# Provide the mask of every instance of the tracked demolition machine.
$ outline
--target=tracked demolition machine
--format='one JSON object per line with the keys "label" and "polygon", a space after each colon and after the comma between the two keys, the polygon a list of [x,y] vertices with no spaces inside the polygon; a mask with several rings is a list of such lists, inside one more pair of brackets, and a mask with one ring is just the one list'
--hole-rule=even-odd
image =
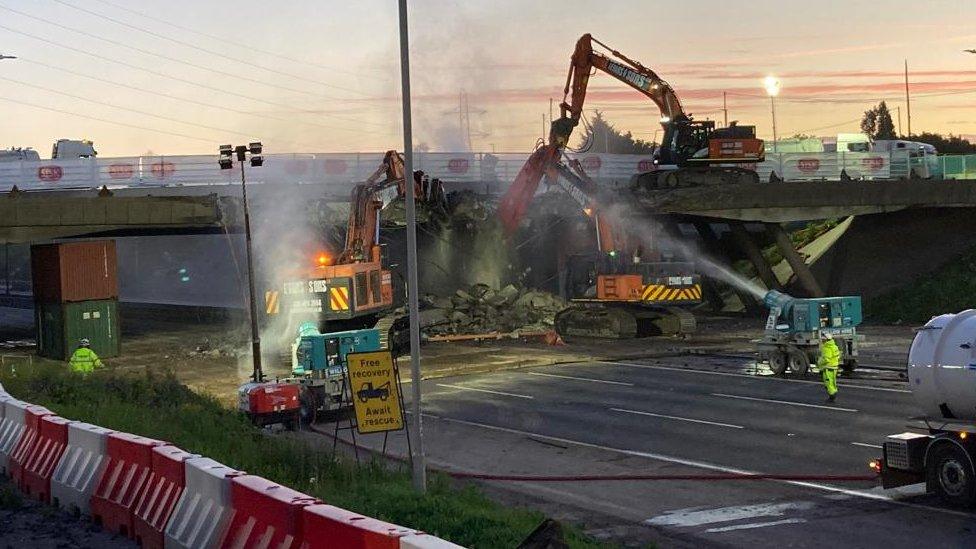
{"label": "tracked demolition machine", "polygon": [[861,297],[856,296],[811,298],[795,298],[772,289],[764,296],[764,302],[769,311],[763,337],[756,342],[760,362],[766,362],[775,375],[783,374],[788,371],[797,374],[805,374],[812,363],[816,363],[819,356],[820,334],[825,331],[832,335],[841,352],[841,368],[848,373],[856,368],[860,342],[863,337],[856,333],[862,321]]}

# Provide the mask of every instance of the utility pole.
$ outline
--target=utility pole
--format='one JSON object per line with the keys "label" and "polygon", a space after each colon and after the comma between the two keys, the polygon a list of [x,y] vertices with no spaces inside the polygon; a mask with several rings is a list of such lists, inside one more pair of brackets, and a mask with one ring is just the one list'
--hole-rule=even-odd
{"label": "utility pole", "polygon": [[727,97],[727,92],[723,91],[723,105],[724,123],[724,127],[728,127],[728,120]]}
{"label": "utility pole", "polygon": [[905,135],[902,132],[902,124],[901,111],[900,106],[897,106],[896,108],[898,120],[898,132],[899,136]]}
{"label": "utility pole", "polygon": [[904,63],[905,71],[905,93],[906,99],[907,121],[908,136],[911,137],[912,133],[911,117],[910,94],[909,88],[908,69],[907,58]]}
{"label": "utility pole", "polygon": [[413,484],[414,489],[421,493],[426,493],[426,470],[423,443],[421,398],[420,341],[417,256],[416,219],[415,188],[414,183],[410,75],[407,0],[398,0],[403,124],[403,133],[406,195],[405,200],[406,212],[408,293],[412,395],[411,409],[412,415],[412,435],[415,439],[411,445],[413,455],[411,457]]}

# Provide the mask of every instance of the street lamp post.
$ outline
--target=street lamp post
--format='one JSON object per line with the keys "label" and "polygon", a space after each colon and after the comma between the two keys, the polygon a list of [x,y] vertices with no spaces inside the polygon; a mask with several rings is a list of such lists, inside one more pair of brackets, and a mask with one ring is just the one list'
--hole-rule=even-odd
{"label": "street lamp post", "polygon": [[218,161],[221,169],[231,169],[233,164],[233,155],[237,157],[241,172],[242,194],[242,204],[244,216],[246,253],[246,262],[248,274],[249,306],[249,311],[252,345],[252,363],[253,367],[252,380],[257,383],[264,380],[261,358],[260,337],[257,321],[257,314],[255,280],[253,264],[252,242],[244,165],[245,158],[250,154],[250,163],[252,167],[258,167],[263,165],[262,146],[261,142],[253,142],[246,146],[221,145],[219,149],[220,156]]}
{"label": "street lamp post", "polygon": [[775,97],[779,94],[781,87],[780,81],[776,78],[772,76],[767,76],[764,80],[764,84],[766,91],[770,98],[771,104],[772,125],[773,137],[773,151],[774,153],[778,152],[777,143],[778,138],[776,122]]}

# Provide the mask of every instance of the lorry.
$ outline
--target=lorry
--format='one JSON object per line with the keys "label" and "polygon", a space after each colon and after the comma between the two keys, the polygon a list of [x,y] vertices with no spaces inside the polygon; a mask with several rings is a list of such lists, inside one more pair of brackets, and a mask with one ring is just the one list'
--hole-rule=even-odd
{"label": "lorry", "polygon": [[859,346],[862,336],[856,333],[862,321],[861,297],[855,296],[805,298],[796,298],[775,290],[770,290],[764,297],[764,303],[769,310],[763,337],[756,341],[759,362],[766,362],[773,373],[779,376],[788,372],[799,375],[807,373],[811,363],[816,363],[819,355],[820,334],[825,331],[832,335],[841,352],[841,369],[848,374],[856,369]]}
{"label": "lorry", "polygon": [[976,310],[972,309],[955,314],[944,314],[933,318],[917,331],[909,351],[907,374],[913,400],[922,414],[911,418],[916,424],[914,430],[890,435],[884,439],[881,458],[870,463],[871,467],[879,474],[882,487],[887,489],[913,484],[924,483],[927,492],[934,493],[951,505],[969,507],[976,505],[976,394]]}

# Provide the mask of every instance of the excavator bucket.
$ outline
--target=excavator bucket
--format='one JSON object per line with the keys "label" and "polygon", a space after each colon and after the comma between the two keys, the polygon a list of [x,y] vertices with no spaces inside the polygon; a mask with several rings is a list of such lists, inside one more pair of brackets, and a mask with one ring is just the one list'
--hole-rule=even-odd
{"label": "excavator bucket", "polygon": [[507,233],[512,235],[517,229],[518,225],[530,203],[541,181],[549,166],[559,156],[559,149],[551,145],[545,145],[536,150],[529,158],[517,175],[514,181],[500,201],[498,213],[502,223]]}

